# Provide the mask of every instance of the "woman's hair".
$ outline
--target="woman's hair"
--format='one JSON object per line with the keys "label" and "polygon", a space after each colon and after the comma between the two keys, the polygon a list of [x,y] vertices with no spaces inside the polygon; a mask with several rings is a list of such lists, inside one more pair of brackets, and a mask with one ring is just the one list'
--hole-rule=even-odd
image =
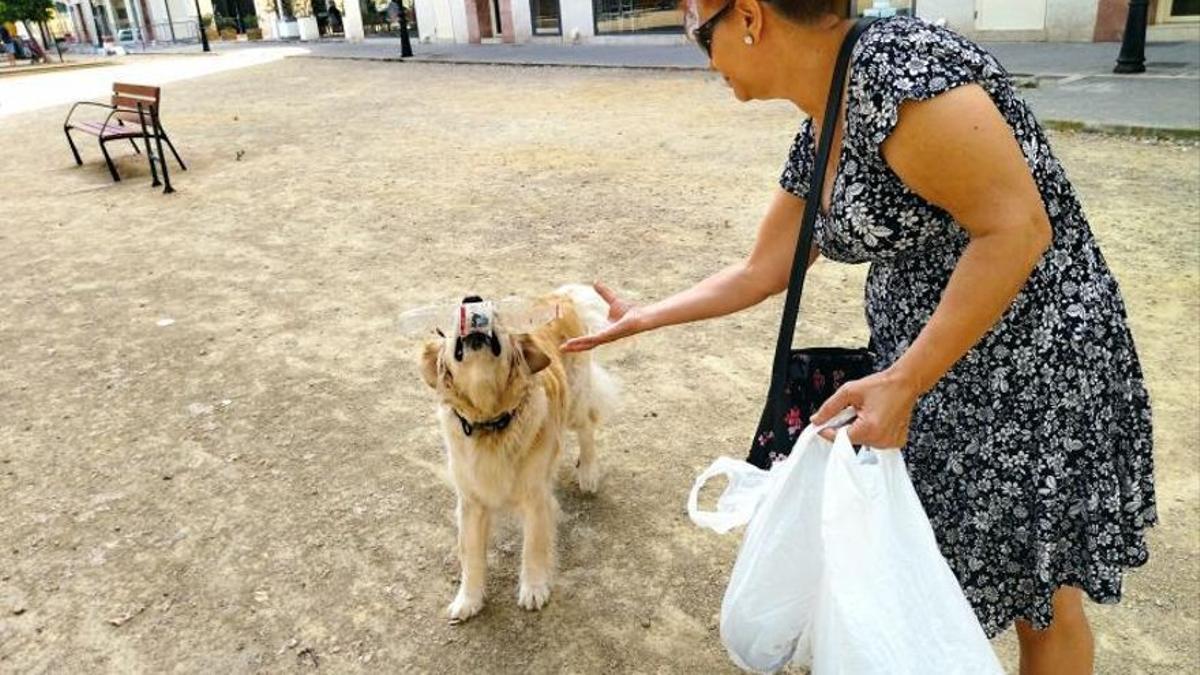
{"label": "woman's hair", "polygon": [[[832,14],[842,17],[846,17],[849,4],[856,0],[763,0],[761,1],[772,6],[784,17],[794,22],[803,24],[812,22],[828,14]],[[698,0],[679,0],[678,6],[685,12]]]}
{"label": "woman's hair", "polygon": [[849,0],[762,0],[774,7],[785,17],[799,23],[808,23],[828,14],[834,14],[838,16],[845,16],[849,4]]}

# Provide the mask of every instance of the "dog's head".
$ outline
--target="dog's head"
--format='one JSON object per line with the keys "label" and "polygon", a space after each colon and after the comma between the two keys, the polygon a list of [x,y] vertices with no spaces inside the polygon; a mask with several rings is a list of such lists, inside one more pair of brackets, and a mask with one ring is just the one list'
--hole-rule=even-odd
{"label": "dog's head", "polygon": [[423,380],[440,395],[446,403],[476,419],[487,419],[511,410],[518,405],[533,382],[533,376],[550,364],[550,357],[538,347],[528,334],[507,334],[501,326],[492,324],[488,332],[473,332],[443,337],[425,344],[420,359],[420,369]]}

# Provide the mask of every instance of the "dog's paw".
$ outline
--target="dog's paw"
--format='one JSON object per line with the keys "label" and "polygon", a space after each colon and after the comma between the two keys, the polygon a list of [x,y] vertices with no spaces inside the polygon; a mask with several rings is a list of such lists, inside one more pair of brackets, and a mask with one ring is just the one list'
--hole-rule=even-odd
{"label": "dog's paw", "polygon": [[518,604],[526,610],[535,611],[539,610],[548,602],[550,594],[550,584],[545,582],[534,584],[522,582],[518,591]]}
{"label": "dog's paw", "polygon": [[586,494],[595,494],[599,486],[599,471],[595,462],[587,464],[578,464],[576,470],[578,483],[581,491]]}
{"label": "dog's paw", "polygon": [[457,624],[465,621],[469,619],[480,612],[484,605],[484,601],[482,595],[476,596],[471,596],[460,590],[454,600],[447,608],[447,614],[451,624]]}

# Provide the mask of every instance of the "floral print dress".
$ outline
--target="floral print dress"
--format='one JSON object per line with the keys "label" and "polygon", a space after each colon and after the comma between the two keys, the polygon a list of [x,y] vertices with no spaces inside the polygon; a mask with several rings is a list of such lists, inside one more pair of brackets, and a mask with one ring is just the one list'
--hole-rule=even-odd
{"label": "floral print dress", "polygon": [[[866,314],[878,371],[892,365],[915,339],[933,313],[970,236],[947,213],[910,191],[887,165],[879,149],[896,124],[902,102],[929,99],[961,85],[982,86],[1011,127],[1039,189],[1052,226],[1052,244],[1002,319],[917,403],[904,453],[909,471],[945,555],[989,636],[996,635],[1020,617],[1043,629],[1052,621],[1051,596],[1060,585],[1078,586],[1097,602],[1116,603],[1121,597],[1123,569],[1146,563],[1145,530],[1156,522],[1150,405],[1118,286],[1097,245],[1075,193],[1035,117],[995,58],[955,32],[908,17],[876,21],[860,39],[852,55],[845,127],[829,213],[819,216],[813,233],[823,255],[835,261],[870,264],[865,293]],[[806,120],[796,138],[780,180],[782,188],[805,199],[814,158],[813,128]]]}

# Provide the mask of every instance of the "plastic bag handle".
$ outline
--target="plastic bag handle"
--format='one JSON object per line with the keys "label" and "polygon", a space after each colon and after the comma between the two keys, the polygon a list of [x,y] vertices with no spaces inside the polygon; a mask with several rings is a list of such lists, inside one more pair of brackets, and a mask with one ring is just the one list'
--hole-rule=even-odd
{"label": "plastic bag handle", "polygon": [[[696,478],[688,498],[688,515],[697,526],[709,528],[722,535],[749,522],[766,492],[768,472],[744,461],[726,456],[720,456]],[[726,475],[730,483],[719,499],[716,511],[703,511],[698,508],[698,493],[711,478],[719,475]],[[841,427],[844,435],[844,425],[855,417],[856,411],[849,406],[823,424],[811,425],[804,430],[795,445],[805,448],[815,435],[826,428]]]}
{"label": "plastic bag handle", "polygon": [[[744,461],[726,456],[720,456],[697,477],[688,498],[688,515],[696,525],[708,528],[722,534],[749,522],[760,500],[767,472]],[[712,478],[718,475],[726,475],[729,479],[729,485],[719,500],[716,511],[703,511],[698,508],[698,495],[703,486]],[[738,477],[758,477],[757,485],[739,487]]]}

